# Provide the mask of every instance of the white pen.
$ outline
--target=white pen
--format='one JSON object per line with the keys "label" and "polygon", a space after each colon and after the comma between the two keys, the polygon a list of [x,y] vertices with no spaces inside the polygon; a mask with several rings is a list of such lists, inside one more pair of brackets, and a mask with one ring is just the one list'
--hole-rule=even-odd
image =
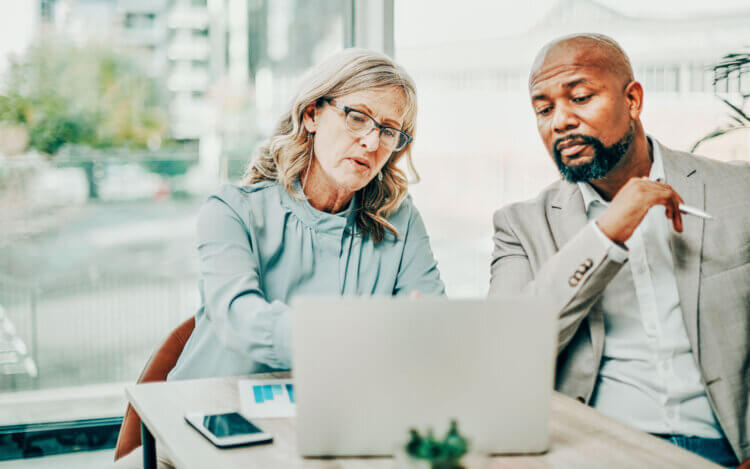
{"label": "white pen", "polygon": [[679,211],[684,214],[696,216],[702,218],[709,220],[714,219],[711,215],[699,209],[683,204],[679,204]]}

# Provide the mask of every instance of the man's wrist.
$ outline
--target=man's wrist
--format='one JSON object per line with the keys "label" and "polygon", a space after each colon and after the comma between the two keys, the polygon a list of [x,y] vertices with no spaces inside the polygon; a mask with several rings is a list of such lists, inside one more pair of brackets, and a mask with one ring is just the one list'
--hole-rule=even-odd
{"label": "man's wrist", "polygon": [[628,250],[627,246],[612,239],[602,231],[597,220],[593,224],[595,231],[604,244],[607,249],[608,256],[614,260],[621,263],[625,262],[628,258]]}

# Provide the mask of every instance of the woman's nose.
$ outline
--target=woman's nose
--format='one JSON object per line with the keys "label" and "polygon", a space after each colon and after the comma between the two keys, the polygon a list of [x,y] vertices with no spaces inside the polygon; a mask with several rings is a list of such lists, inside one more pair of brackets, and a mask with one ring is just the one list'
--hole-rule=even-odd
{"label": "woman's nose", "polygon": [[360,138],[360,142],[363,147],[369,152],[376,151],[380,144],[380,134],[379,129],[373,128],[370,132]]}

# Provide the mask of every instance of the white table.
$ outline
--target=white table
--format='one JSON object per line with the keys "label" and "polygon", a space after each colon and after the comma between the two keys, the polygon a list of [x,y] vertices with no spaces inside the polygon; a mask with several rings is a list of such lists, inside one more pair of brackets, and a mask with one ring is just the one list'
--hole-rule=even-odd
{"label": "white table", "polygon": [[[144,443],[144,468],[156,467],[154,441],[162,448],[166,449],[179,469],[204,469],[208,467],[233,468],[272,468],[276,467],[325,468],[392,468],[392,458],[301,458],[296,451],[295,419],[254,419],[260,427],[274,436],[273,444],[227,449],[218,449],[185,422],[184,415],[191,411],[213,412],[240,409],[237,381],[243,377],[228,377],[182,381],[138,384],[126,386],[127,397],[141,418]],[[641,432],[609,418],[562,394],[553,393],[551,410],[551,449],[543,455],[499,456],[490,459],[489,466],[493,468],[658,468],[716,468],[721,467],[654,436]],[[257,378],[289,378],[288,372],[253,376]]]}

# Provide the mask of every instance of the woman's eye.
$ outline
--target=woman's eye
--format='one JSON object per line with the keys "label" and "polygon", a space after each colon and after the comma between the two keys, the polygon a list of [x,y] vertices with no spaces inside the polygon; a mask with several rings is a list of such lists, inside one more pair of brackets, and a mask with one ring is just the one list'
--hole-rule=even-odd
{"label": "woman's eye", "polygon": [[382,130],[382,134],[385,136],[390,137],[394,137],[396,134],[395,130],[389,128],[385,128],[383,129]]}
{"label": "woman's eye", "polygon": [[357,122],[359,123],[363,123],[366,121],[366,117],[357,113],[353,113],[352,118],[353,119]]}

